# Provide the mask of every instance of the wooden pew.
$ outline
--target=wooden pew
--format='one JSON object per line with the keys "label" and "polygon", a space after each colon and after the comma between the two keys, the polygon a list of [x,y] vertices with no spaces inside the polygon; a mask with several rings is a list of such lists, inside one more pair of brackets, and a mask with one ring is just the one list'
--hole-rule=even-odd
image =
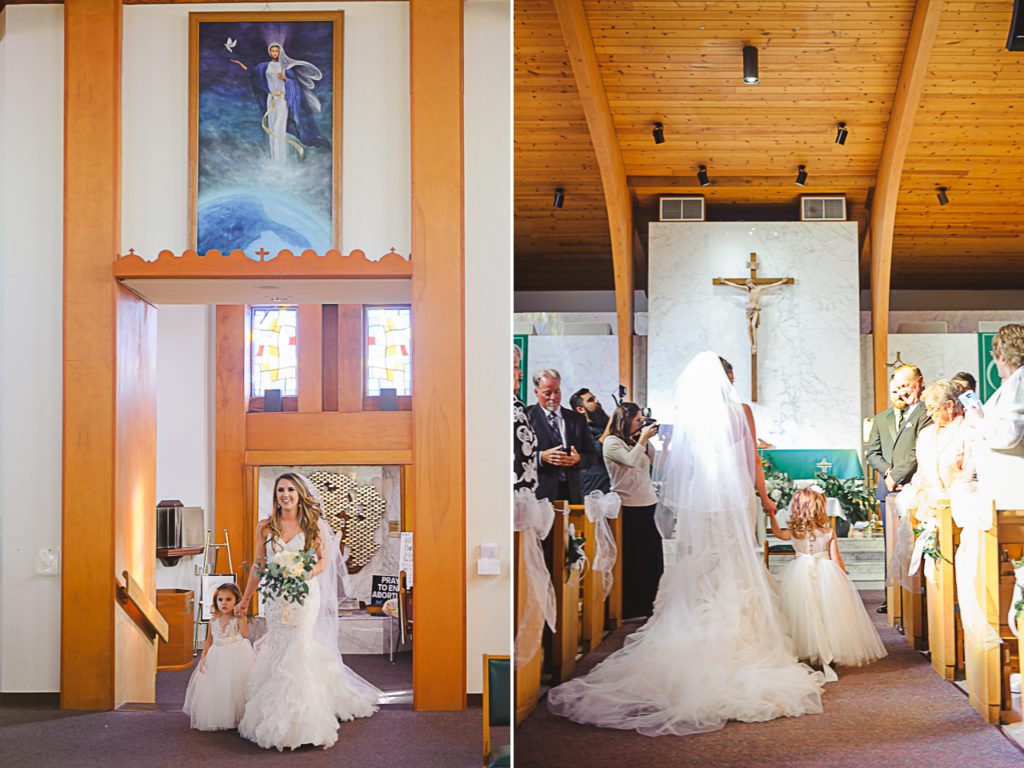
{"label": "wooden pew", "polygon": [[[540,693],[542,654],[539,646],[537,653],[526,663],[514,668],[515,684],[515,721],[517,725],[525,719],[537,705]],[[526,581],[526,573],[522,548],[523,533],[517,530],[514,535],[514,561],[515,623],[514,632],[518,630],[519,622],[525,609],[525,602],[527,590]]]}
{"label": "wooden pew", "polygon": [[935,582],[925,581],[927,609],[927,636],[932,666],[939,675],[950,681],[954,680],[957,667],[957,632],[955,571],[953,562],[956,549],[959,544],[960,530],[953,521],[949,501],[942,501],[937,504],[935,510],[939,518],[937,542],[938,548],[945,559],[935,561]]}
{"label": "wooden pew", "polygon": [[[894,584],[885,586],[886,602],[888,608],[887,619],[890,626],[903,627],[902,608],[902,591],[898,583],[899,574],[892,573],[892,569],[887,564],[886,568],[887,580],[892,580]],[[891,559],[895,551],[899,517],[893,503],[887,503],[885,509],[886,518],[885,525],[885,551],[887,559]]]}
{"label": "wooden pew", "polygon": [[570,678],[575,669],[579,643],[579,615],[580,581],[576,571],[567,576],[565,566],[569,518],[569,504],[564,501],[557,501],[553,504],[556,514],[551,534],[553,543],[552,582],[555,590],[557,613],[556,631],[553,639],[551,668],[554,685]]}
{"label": "wooden pew", "polygon": [[[914,576],[909,577],[910,589],[900,586],[901,619],[906,641],[916,650],[924,651],[928,646],[928,639],[925,609],[924,580],[923,565]],[[918,519],[911,512],[910,519],[912,527],[916,529],[920,525]]]}
{"label": "wooden pew", "polygon": [[618,554],[613,570],[613,583],[611,591],[607,599],[607,618],[606,629],[618,629],[622,623],[622,563],[623,557],[622,518],[621,514],[617,517],[608,521],[615,540]]}
{"label": "wooden pew", "polygon": [[1005,621],[1012,597],[1013,574],[1009,559],[1019,559],[1024,548],[1024,510],[1004,510],[994,509],[995,524],[983,534],[982,553],[975,588],[978,601],[990,625],[998,631],[1003,643],[998,647],[988,650],[978,647],[968,637],[965,642],[965,666],[970,704],[991,723],[996,724],[1016,719],[1012,712],[1009,684],[1009,672],[1016,666],[1019,670],[1020,656],[1019,642],[1013,638]]}
{"label": "wooden pew", "polygon": [[603,573],[593,570],[593,564],[596,559],[597,533],[596,526],[586,517],[584,505],[570,505],[570,521],[585,539],[584,550],[590,564],[585,573],[581,585],[581,621],[580,638],[583,655],[596,649],[604,637],[606,609],[606,599],[604,594]]}

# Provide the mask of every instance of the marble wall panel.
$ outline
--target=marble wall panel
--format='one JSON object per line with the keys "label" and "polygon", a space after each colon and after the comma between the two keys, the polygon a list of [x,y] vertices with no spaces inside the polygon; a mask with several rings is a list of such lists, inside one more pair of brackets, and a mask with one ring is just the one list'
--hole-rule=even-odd
{"label": "marble wall panel", "polygon": [[[908,322],[944,321],[948,324],[947,333],[977,333],[979,322],[1024,323],[1024,311],[1002,310],[901,310],[889,312],[889,331],[891,335],[898,332],[901,323]],[[861,333],[871,334],[871,311],[861,311],[860,315]]]}
{"label": "marble wall panel", "polygon": [[651,407],[668,422],[675,379],[690,360],[701,351],[709,348],[733,362],[740,399],[750,402],[750,352],[745,315],[746,294],[734,288],[712,285],[713,277],[742,277],[746,272],[750,252],[758,253],[759,277],[796,277],[796,285],[779,287],[763,294],[758,363],[759,403],[753,405],[759,436],[781,448],[847,448],[859,446],[860,418],[859,282],[856,223],[850,222],[828,223],[779,222],[759,223],[715,222],[707,223],[652,223],[649,238],[648,395]]}

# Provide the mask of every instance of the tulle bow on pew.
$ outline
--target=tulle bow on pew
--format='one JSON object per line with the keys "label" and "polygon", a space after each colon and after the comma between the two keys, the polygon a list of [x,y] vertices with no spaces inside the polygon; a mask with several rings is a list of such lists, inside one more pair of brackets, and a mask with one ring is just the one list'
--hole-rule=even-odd
{"label": "tulle bow on pew", "polygon": [[615,493],[605,494],[596,489],[585,497],[584,502],[586,518],[595,526],[595,553],[591,568],[602,573],[605,598],[610,594],[614,582],[613,570],[617,557],[617,547],[608,520],[618,518],[622,506],[620,496]]}
{"label": "tulle bow on pew", "polygon": [[988,622],[979,602],[977,594],[977,583],[979,564],[982,558],[983,534],[993,526],[993,511],[990,497],[986,499],[984,494],[979,494],[974,486],[966,486],[951,492],[951,508],[954,521],[961,529],[960,541],[954,558],[958,605],[964,633],[976,645],[986,650],[997,647],[1001,641],[998,634]]}
{"label": "tulle bow on pew", "polygon": [[542,542],[551,531],[555,514],[550,502],[545,499],[538,500],[529,489],[524,488],[517,491],[514,496],[514,530],[522,533],[521,543],[526,581],[525,603],[515,640],[515,662],[517,667],[527,663],[539,652],[545,620],[554,632],[557,618],[555,592],[544,558]]}

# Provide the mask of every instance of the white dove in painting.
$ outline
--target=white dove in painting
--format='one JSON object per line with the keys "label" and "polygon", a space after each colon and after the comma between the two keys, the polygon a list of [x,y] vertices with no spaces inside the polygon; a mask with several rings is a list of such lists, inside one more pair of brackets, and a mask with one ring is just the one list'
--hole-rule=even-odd
{"label": "white dove in painting", "polygon": [[229,53],[233,53],[233,49],[237,44],[237,40],[232,40],[229,35],[224,45],[224,46]]}

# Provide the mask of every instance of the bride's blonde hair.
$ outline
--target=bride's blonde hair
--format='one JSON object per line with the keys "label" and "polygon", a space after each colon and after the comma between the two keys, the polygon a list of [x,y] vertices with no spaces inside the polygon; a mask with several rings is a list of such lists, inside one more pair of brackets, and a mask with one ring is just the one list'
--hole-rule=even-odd
{"label": "bride's blonde hair", "polygon": [[277,490],[281,480],[288,480],[295,486],[298,497],[296,516],[300,527],[304,534],[306,549],[317,549],[320,542],[318,522],[322,514],[320,505],[316,498],[309,490],[306,484],[301,477],[294,473],[286,472],[275,480],[273,488],[273,512],[268,521],[268,526],[275,540],[281,537],[281,509],[277,502]]}
{"label": "bride's blonde hair", "polygon": [[811,529],[826,529],[830,527],[826,510],[826,501],[823,493],[810,488],[805,488],[796,492],[791,500],[788,527],[795,538],[803,539]]}

